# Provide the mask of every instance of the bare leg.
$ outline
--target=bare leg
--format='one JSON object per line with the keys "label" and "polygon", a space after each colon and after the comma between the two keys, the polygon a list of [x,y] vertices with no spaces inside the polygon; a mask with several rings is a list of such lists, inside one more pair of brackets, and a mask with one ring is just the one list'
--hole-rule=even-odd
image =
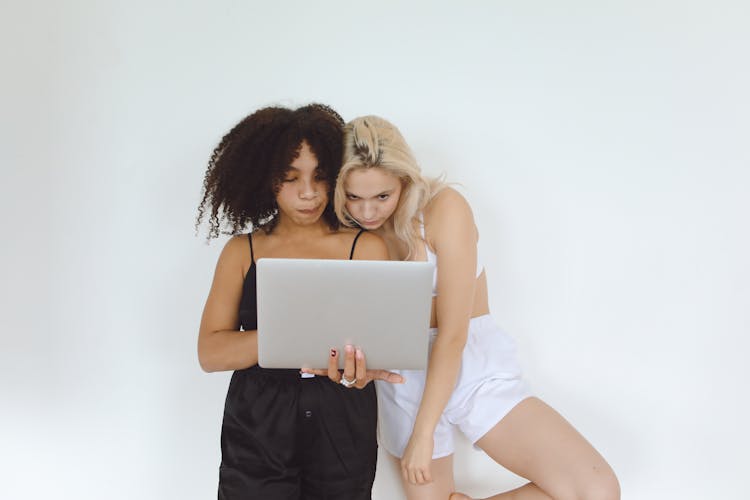
{"label": "bare leg", "polygon": [[[449,496],[455,489],[453,471],[453,454],[445,457],[432,460],[430,469],[433,480],[431,483],[420,485],[413,485],[401,478],[403,488],[408,500],[447,500]],[[400,460],[396,457],[391,457],[398,463],[400,471]]]}
{"label": "bare leg", "polygon": [[[503,499],[503,500],[518,499],[532,499],[549,500],[552,498],[542,491],[533,483],[527,483],[526,485],[510,491],[490,497],[492,500]],[[455,492],[449,498],[449,500],[472,500],[470,496]]]}
{"label": "bare leg", "polygon": [[[619,484],[613,471],[604,459],[560,414],[537,398],[528,398],[520,403],[476,443],[494,460],[516,474],[529,479],[531,483],[515,490],[491,497],[492,500],[510,499],[543,499],[620,500]],[[452,500],[468,498],[455,495]]]}

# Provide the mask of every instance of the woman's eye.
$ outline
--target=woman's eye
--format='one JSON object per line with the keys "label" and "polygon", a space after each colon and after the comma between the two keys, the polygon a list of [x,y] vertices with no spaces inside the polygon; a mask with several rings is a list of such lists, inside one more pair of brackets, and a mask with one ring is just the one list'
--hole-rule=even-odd
{"label": "woman's eye", "polygon": [[296,180],[298,179],[293,177],[294,178],[286,178],[282,181],[286,183],[297,181]]}
{"label": "woman's eye", "polygon": [[378,196],[378,199],[382,201],[386,200],[390,197],[389,196],[388,194],[382,194]]}
{"label": "woman's eye", "polygon": [[358,199],[358,197],[354,195],[350,194],[347,194],[347,199],[353,201]]}

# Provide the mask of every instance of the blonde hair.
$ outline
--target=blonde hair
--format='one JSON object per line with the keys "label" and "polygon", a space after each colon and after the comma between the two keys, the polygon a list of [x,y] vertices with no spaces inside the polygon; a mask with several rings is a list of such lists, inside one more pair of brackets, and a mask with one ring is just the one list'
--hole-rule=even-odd
{"label": "blonde hair", "polygon": [[338,175],[334,195],[334,206],[335,212],[342,224],[351,227],[356,226],[356,221],[346,209],[346,193],[344,187],[344,182],[348,174],[357,169],[380,168],[401,180],[402,190],[399,201],[393,215],[394,229],[397,237],[406,243],[408,248],[407,259],[414,255],[418,244],[422,239],[418,229],[421,222],[421,213],[430,200],[444,185],[441,179],[431,179],[423,177],[420,169],[409,147],[397,127],[386,120],[376,116],[362,116],[351,121],[344,127],[344,149],[343,164]]}

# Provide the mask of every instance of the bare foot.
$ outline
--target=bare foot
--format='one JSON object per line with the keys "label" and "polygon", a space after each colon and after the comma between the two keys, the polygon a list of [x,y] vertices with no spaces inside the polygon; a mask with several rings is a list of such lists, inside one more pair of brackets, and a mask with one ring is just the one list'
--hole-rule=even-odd
{"label": "bare foot", "polygon": [[461,493],[455,492],[449,496],[449,500],[472,500],[471,498]]}

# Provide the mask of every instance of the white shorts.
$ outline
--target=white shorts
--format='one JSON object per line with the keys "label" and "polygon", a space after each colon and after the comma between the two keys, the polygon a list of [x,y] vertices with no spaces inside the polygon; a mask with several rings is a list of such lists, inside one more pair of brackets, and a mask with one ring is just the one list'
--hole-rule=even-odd
{"label": "white shorts", "polygon": [[[435,430],[433,459],[443,457],[454,453],[453,428],[457,427],[473,444],[490,430],[513,408],[521,401],[532,395],[521,377],[521,369],[517,360],[515,341],[495,325],[490,314],[470,319],[467,342],[462,355],[462,363],[456,386]],[[425,384],[425,370],[404,370],[395,372],[402,374],[407,381],[403,384],[392,384],[377,380],[379,442],[387,451],[398,458],[402,456],[411,434]],[[434,341],[438,330],[430,329],[430,347]]]}

